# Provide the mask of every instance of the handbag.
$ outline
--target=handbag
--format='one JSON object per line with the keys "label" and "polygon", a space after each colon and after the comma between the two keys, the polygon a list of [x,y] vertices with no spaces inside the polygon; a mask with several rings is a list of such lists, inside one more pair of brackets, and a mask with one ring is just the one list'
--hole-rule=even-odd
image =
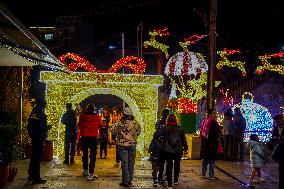
{"label": "handbag", "polygon": [[224,153],[223,145],[222,144],[220,140],[221,139],[218,140],[217,153],[221,154]]}

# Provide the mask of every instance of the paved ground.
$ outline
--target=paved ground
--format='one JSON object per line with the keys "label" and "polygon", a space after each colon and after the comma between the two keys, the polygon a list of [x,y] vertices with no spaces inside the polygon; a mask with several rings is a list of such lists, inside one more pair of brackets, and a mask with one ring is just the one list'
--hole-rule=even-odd
{"label": "paved ground", "polygon": [[[99,177],[96,181],[87,181],[82,175],[82,168],[81,157],[76,156],[76,164],[72,165],[68,165],[62,164],[63,159],[54,160],[50,162],[42,162],[41,167],[42,177],[48,181],[43,185],[34,185],[26,182],[29,160],[22,160],[14,164],[19,170],[19,172],[14,180],[6,185],[3,189],[74,189],[107,189],[109,188],[114,189],[123,188],[118,185],[121,180],[121,169],[117,167],[114,167],[114,148],[111,147],[108,159],[97,159],[97,162],[95,172]],[[220,179],[218,182],[200,178],[200,170],[201,160],[182,160],[180,179],[180,184],[174,187],[177,189],[212,189],[227,188],[234,189],[245,188],[240,183],[216,168],[216,174]],[[152,188],[151,165],[149,161],[145,160],[137,160],[136,163],[135,175],[133,184],[135,185],[132,188]],[[250,174],[249,162],[245,161],[244,163],[232,162],[218,161],[217,166],[230,173],[234,177],[241,179],[243,181],[247,182]],[[278,189],[278,166],[271,160],[263,171],[264,178],[268,181],[266,183],[254,185],[258,189]],[[158,188],[165,188],[167,185],[159,185]]]}

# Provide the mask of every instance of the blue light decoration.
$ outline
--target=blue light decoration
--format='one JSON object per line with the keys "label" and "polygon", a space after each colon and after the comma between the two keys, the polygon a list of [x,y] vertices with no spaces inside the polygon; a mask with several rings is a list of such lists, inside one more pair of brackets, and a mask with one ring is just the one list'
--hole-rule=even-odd
{"label": "blue light decoration", "polygon": [[[247,92],[243,94],[241,103],[237,104],[232,108],[233,110],[237,107],[239,107],[246,121],[246,129],[245,133],[244,140],[246,143],[248,141],[251,134],[257,134],[259,137],[260,141],[264,142],[268,142],[270,140],[272,133],[271,135],[271,131],[273,124],[273,120],[271,115],[267,108],[264,107],[258,104],[253,102],[254,97],[251,93]],[[249,98],[245,98],[245,96],[251,97]]]}

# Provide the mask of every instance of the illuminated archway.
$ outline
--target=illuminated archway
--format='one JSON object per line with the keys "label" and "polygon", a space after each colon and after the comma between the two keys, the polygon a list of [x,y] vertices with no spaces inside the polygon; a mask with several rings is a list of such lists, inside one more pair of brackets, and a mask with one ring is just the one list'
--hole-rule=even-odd
{"label": "illuminated archway", "polygon": [[158,98],[158,87],[162,85],[164,77],[156,75],[120,74],[103,74],[79,72],[69,74],[54,72],[41,72],[40,80],[46,83],[46,96],[47,106],[46,111],[48,119],[48,124],[52,125],[52,129],[49,132],[49,138],[56,140],[54,147],[54,153],[57,157],[63,153],[64,128],[60,121],[62,115],[65,111],[65,104],[69,102],[73,104],[78,103],[90,96],[96,94],[109,94],[117,96],[126,102],[131,108],[135,117],[141,126],[141,135],[139,136],[137,148],[139,152],[143,155],[145,151],[148,147],[153,133],[155,129],[155,123],[157,118]]}

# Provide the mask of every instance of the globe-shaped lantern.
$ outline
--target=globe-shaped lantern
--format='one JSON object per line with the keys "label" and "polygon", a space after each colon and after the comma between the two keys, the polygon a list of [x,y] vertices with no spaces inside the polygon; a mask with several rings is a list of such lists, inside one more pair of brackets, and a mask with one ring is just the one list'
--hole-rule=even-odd
{"label": "globe-shaped lantern", "polygon": [[[264,142],[268,142],[271,137],[271,131],[273,124],[273,120],[271,115],[267,108],[264,107],[258,104],[253,102],[253,96],[251,93],[245,92],[242,98],[242,102],[238,104],[235,105],[232,109],[239,107],[246,121],[246,128],[245,132],[244,141],[246,142],[248,141],[251,134],[256,134],[258,135],[260,140]],[[246,98],[244,97],[245,95],[250,96],[250,98]]]}
{"label": "globe-shaped lantern", "polygon": [[202,73],[207,72],[208,68],[208,66],[202,54],[188,51],[183,51],[185,52],[180,52],[171,57],[168,61],[166,65],[164,73],[167,75],[176,76],[182,75],[183,76],[192,75],[196,76]]}

